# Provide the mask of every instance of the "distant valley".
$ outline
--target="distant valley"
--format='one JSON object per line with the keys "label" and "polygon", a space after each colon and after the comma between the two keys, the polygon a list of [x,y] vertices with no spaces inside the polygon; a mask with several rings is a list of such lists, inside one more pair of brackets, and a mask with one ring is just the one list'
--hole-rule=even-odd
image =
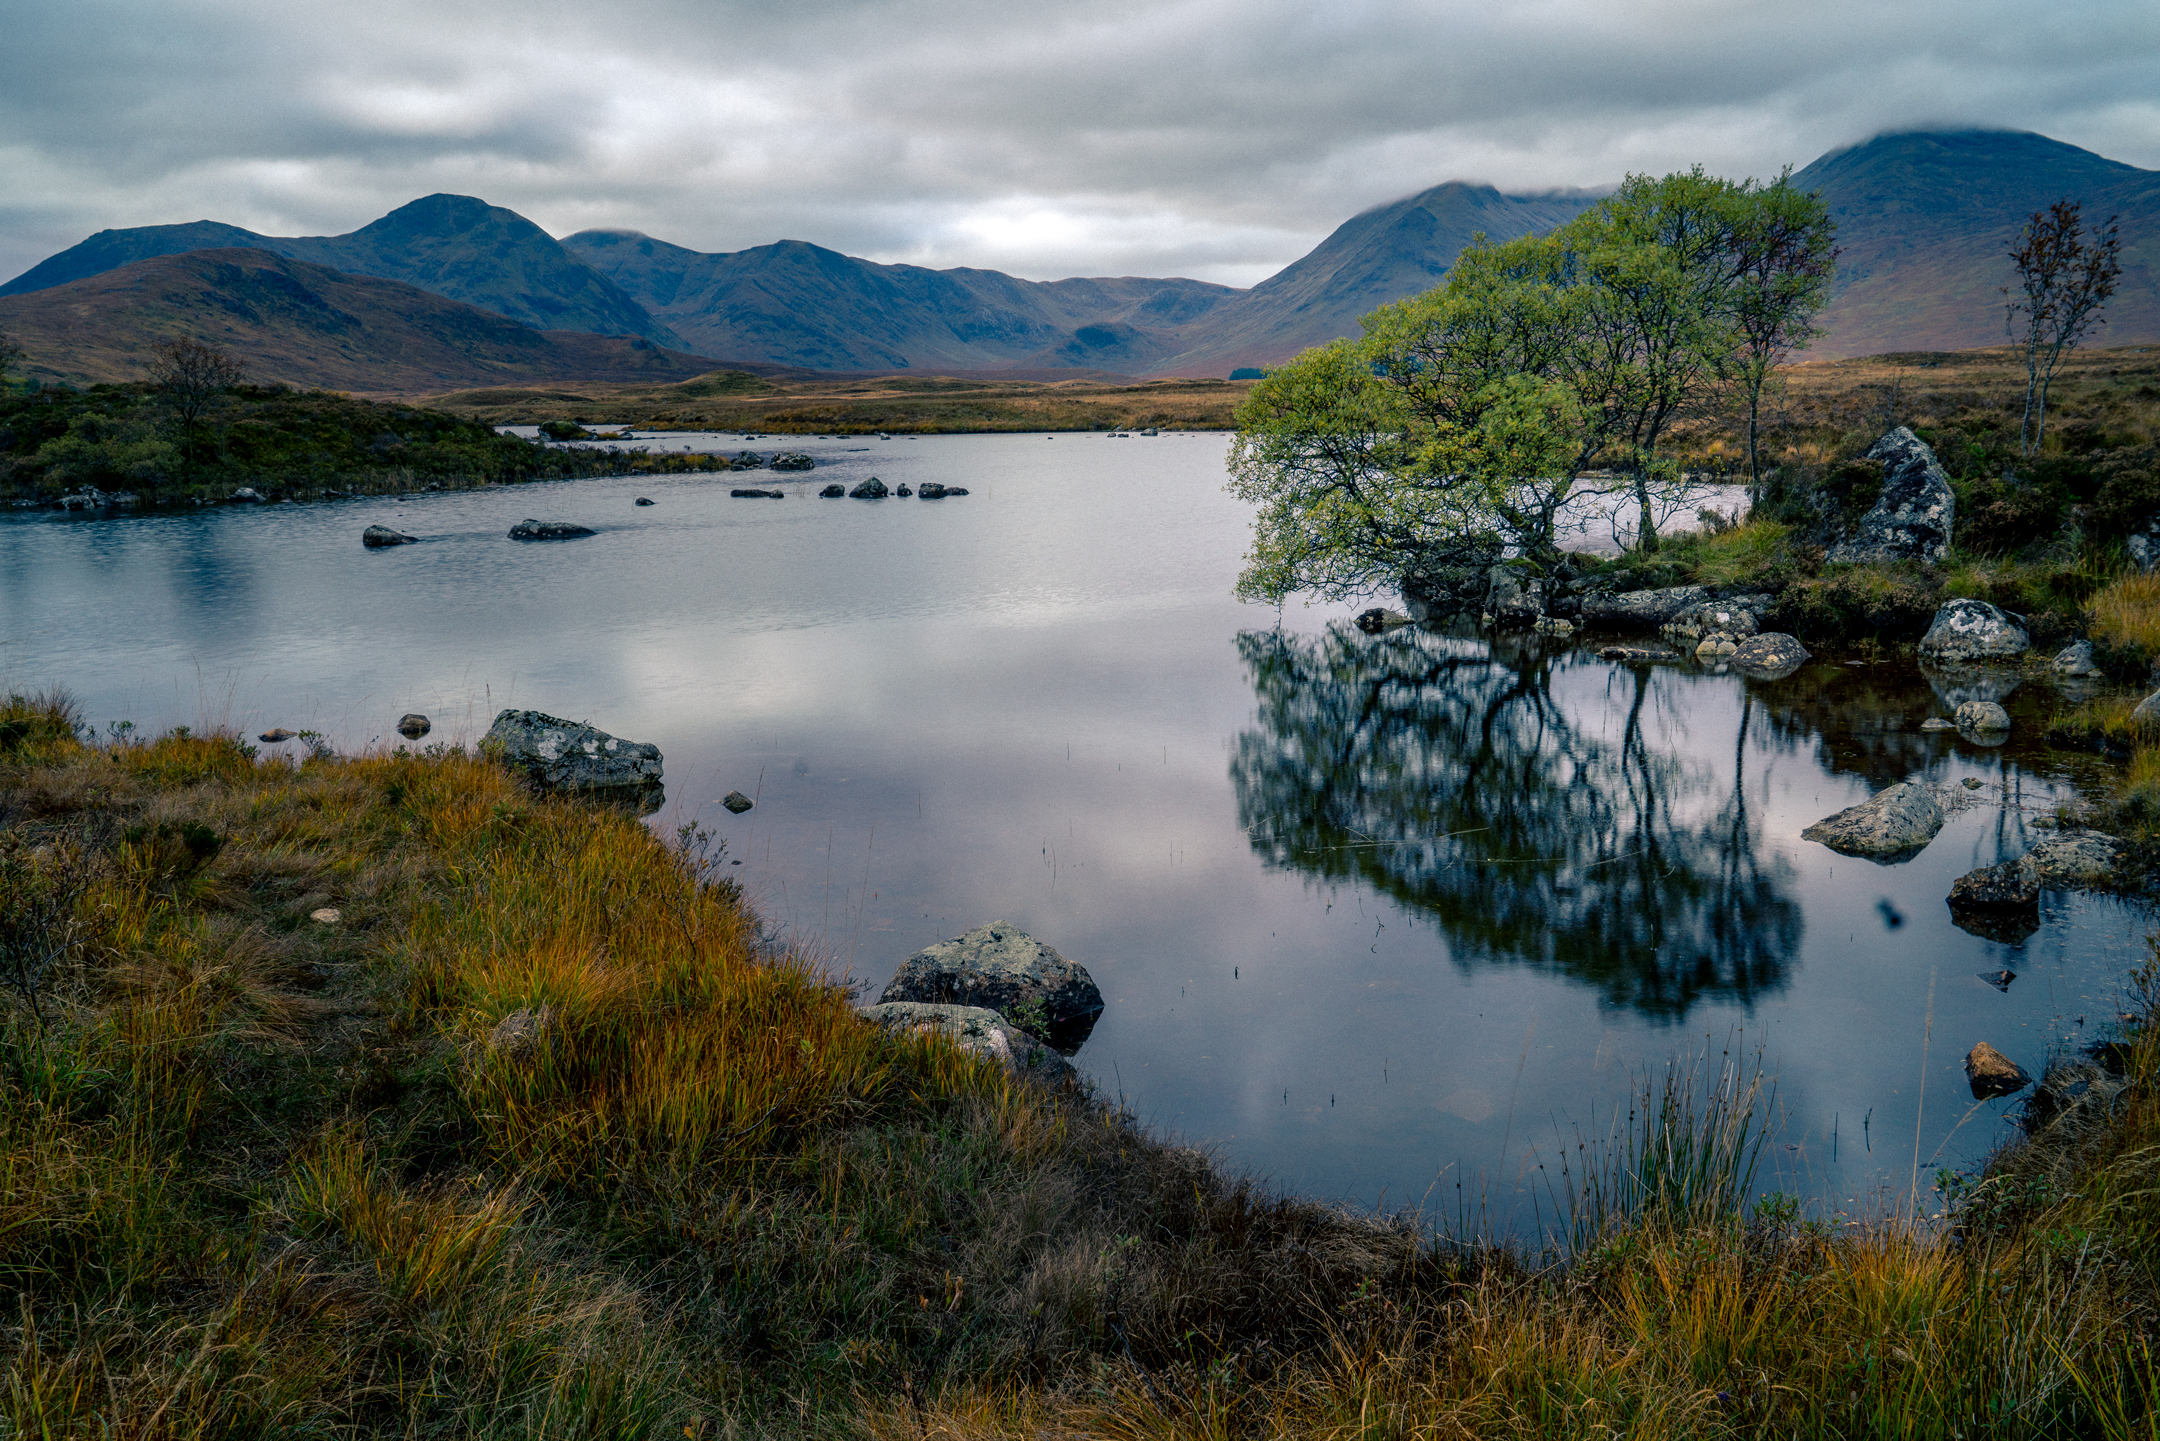
{"label": "distant valley", "polygon": [[[1436,284],[1474,234],[1505,238],[1552,228],[1595,201],[1593,193],[1513,194],[1455,180],[1351,218],[1308,255],[1249,290],[1178,278],[1021,279],[994,271],[877,264],[794,239],[729,253],[702,253],[633,232],[592,229],[557,240],[515,213],[466,196],[426,196],[347,236],[274,238],[210,221],[100,232],[0,287],[0,325],[24,342],[32,375],[80,381],[139,373],[142,351],[164,333],[226,337],[260,378],[374,393],[426,394],[516,381],[581,380],[666,383],[719,367],[844,372],[1105,372],[1140,377],[1221,377],[1237,366],[1270,366],[1311,345],[1356,331],[1358,315]],[[2160,339],[2160,175],[2039,136],[2010,131],[1888,135],[1817,159],[1793,179],[1824,192],[1839,223],[1840,273],[1812,358],[1983,346],[2001,341],[2005,254],[2026,214],[2064,195],[2083,200],[2089,219],[2121,214],[2125,273],[2100,344]]]}

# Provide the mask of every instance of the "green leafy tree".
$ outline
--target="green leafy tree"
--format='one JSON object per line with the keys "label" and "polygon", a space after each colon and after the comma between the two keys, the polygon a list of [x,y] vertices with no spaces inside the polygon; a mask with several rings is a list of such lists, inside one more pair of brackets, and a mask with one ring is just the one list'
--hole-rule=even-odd
{"label": "green leafy tree", "polygon": [[1820,333],[1813,321],[1828,301],[1835,272],[1835,223],[1821,194],[1792,187],[1789,170],[1768,186],[1747,185],[1735,191],[1728,244],[1733,262],[1725,299],[1739,342],[1729,362],[1729,374],[1745,406],[1751,503],[1759,498],[1761,483],[1759,448],[1761,403],[1767,386],[1788,357]]}
{"label": "green leafy tree", "polygon": [[2081,205],[2066,198],[2030,217],[2010,255],[2016,268],[2021,297],[2006,303],[2006,328],[2026,362],[2028,385],[2020,438],[2022,451],[2029,458],[2040,450],[2049,387],[2064,355],[2105,322],[2099,311],[2114,292],[2121,272],[2119,229],[2113,216],[2088,236],[2081,219]]}

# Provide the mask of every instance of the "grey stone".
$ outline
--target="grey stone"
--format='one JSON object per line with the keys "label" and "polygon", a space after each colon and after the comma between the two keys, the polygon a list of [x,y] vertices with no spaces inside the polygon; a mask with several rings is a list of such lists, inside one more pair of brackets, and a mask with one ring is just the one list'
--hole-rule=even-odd
{"label": "grey stone", "polygon": [[1413,620],[1407,615],[1382,608],[1372,608],[1358,614],[1354,619],[1358,629],[1368,634],[1379,634],[1413,624]]}
{"label": "grey stone", "polygon": [[2160,561],[2160,517],[2156,517],[2147,524],[2145,532],[2131,534],[2125,542],[2126,550],[2130,558],[2141,572],[2150,573]]}
{"label": "grey stone", "polygon": [[638,497],[635,501],[635,505],[641,507],[653,506],[655,502],[649,498],[643,497]]}
{"label": "grey stone", "polygon": [[2041,885],[2058,889],[2105,887],[2114,881],[2121,844],[2115,837],[2093,830],[2068,830],[2048,833],[2033,846],[2024,859],[2033,867]]}
{"label": "grey stone", "polygon": [[1870,799],[1815,823],[1802,833],[1804,839],[1815,841],[1843,854],[1862,857],[1886,863],[1905,858],[1927,846],[1944,823],[1944,812],[1926,786],[1909,781],[1890,786]]}
{"label": "grey stone", "polygon": [[426,715],[418,713],[408,713],[400,717],[396,727],[399,733],[409,739],[418,739],[428,734],[431,729],[431,721]]}
{"label": "grey stone", "polygon": [[942,490],[942,497],[965,497],[970,493],[967,488],[958,486],[945,486]]}
{"label": "grey stone", "polygon": [[919,498],[928,499],[942,498],[948,493],[945,485],[934,482],[926,482],[919,489]]}
{"label": "grey stone", "polygon": [[1759,679],[1780,679],[1793,673],[1810,658],[1810,653],[1795,637],[1779,632],[1765,632],[1750,636],[1740,641],[1729,660],[1734,669]]}
{"label": "grey stone", "polygon": [[2132,711],[2128,721],[2133,729],[2149,734],[2160,732],[2160,690],[2142,699]]}
{"label": "grey stone", "polygon": [[1539,633],[1563,639],[1570,637],[1576,632],[1576,626],[1571,620],[1552,616],[1541,616],[1532,624],[1532,629]]}
{"label": "grey stone", "polygon": [[733,814],[741,814],[753,808],[755,801],[738,790],[729,792],[722,800],[721,804]]}
{"label": "grey stone", "polygon": [[2029,909],[2037,905],[2040,889],[2038,867],[2026,858],[1973,870],[1953,882],[1946,902],[1953,908],[2010,911]]}
{"label": "grey stone", "polygon": [[243,486],[236,489],[227,497],[230,501],[250,503],[264,503],[264,497],[252,487]]}
{"label": "grey stone", "polygon": [[1527,624],[1536,620],[1545,611],[1545,590],[1543,581],[1534,577],[1525,577],[1515,566],[1495,565],[1488,570],[1488,587],[1484,611],[1500,623]]}
{"label": "grey stone", "polygon": [[1609,629],[1654,630],[1666,624],[1683,611],[1712,599],[1706,588],[1696,585],[1617,593],[1597,593],[1584,596],[1580,617],[1586,625]]}
{"label": "grey stone", "polygon": [[876,1003],[857,1012],[867,1020],[895,1031],[926,1031],[944,1034],[963,1050],[998,1063],[1014,1074],[1059,1086],[1077,1075],[1071,1064],[1053,1048],[991,1009],[966,1005],[901,1001]]}
{"label": "grey stone", "polygon": [[532,518],[526,518],[510,529],[508,538],[519,540],[552,540],[585,537],[596,533],[591,529],[574,523],[555,521],[542,521]]}
{"label": "grey stone", "polygon": [[525,775],[543,790],[605,794],[657,791],[662,781],[663,759],[656,745],[622,740],[596,728],[534,711],[505,709],[498,714],[483,740],[483,749],[497,753],[505,764]]}
{"label": "grey stone", "polygon": [[731,498],[785,498],[785,492],[777,489],[753,488],[735,488],[730,491]]}
{"label": "grey stone", "polygon": [[1901,426],[1882,436],[1865,456],[1884,463],[1882,494],[1849,536],[1830,548],[1827,559],[1836,563],[1880,563],[1915,559],[1932,563],[1942,560],[1950,548],[1956,502],[1947,477],[1931,448],[1908,428]]}
{"label": "grey stone", "polygon": [[897,489],[895,493],[898,498],[909,498],[913,496],[914,492],[907,484],[903,483]]}
{"label": "grey stone", "polygon": [[2073,643],[2060,652],[2050,664],[2055,675],[2072,679],[2099,677],[2103,673],[2095,662],[2091,641],[2081,640]]}
{"label": "grey stone", "polygon": [[820,498],[844,498],[846,494],[846,488],[842,483],[834,482],[826,484],[819,492]]}
{"label": "grey stone", "polygon": [[854,487],[848,492],[849,498],[876,499],[886,498],[889,490],[879,477],[872,476]]}
{"label": "grey stone", "polygon": [[1660,627],[1661,633],[1677,641],[1697,642],[1717,636],[1737,642],[1758,632],[1758,621],[1754,610],[1730,602],[1713,600],[1685,607]]}
{"label": "grey stone", "polygon": [[879,998],[881,1002],[908,1001],[989,1007],[1041,1034],[1068,1055],[1083,1042],[1103,1009],[1103,997],[1085,968],[1001,920],[974,929],[960,937],[933,945],[905,959]]}
{"label": "grey stone", "polygon": [[1950,731],[1957,729],[1953,721],[1939,717],[1928,717],[1920,723],[1920,730],[1927,732]]}
{"label": "grey stone", "polygon": [[1953,718],[1956,729],[1969,735],[1981,734],[1995,737],[1998,744],[2011,728],[2011,719],[2004,707],[1994,701],[1972,700],[1960,704]]}
{"label": "grey stone", "polygon": [[2031,645],[2027,631],[2010,614],[1987,602],[1963,598],[1945,602],[1938,610],[1919,647],[1922,658],[1951,661],[2010,659],[2022,654]]}
{"label": "grey stone", "polygon": [[731,463],[731,468],[738,470],[763,468],[766,463],[763,457],[752,451],[744,451],[737,455]]}
{"label": "grey stone", "polygon": [[770,463],[770,468],[777,471],[808,471],[814,468],[816,463],[814,458],[806,453],[782,451],[774,455]]}
{"label": "grey stone", "polygon": [[1971,1092],[1976,1099],[2012,1094],[2030,1084],[2030,1076],[2013,1062],[1986,1042],[1979,1042],[1968,1054],[1964,1062]]}

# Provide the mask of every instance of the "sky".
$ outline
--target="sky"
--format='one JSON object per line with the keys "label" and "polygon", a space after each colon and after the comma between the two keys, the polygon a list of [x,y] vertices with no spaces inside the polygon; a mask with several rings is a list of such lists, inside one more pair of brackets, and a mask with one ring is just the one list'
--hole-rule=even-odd
{"label": "sky", "polygon": [[1700,163],[1717,174],[1766,176],[1889,130],[1961,128],[2030,129],[2141,167],[2160,169],[2160,5],[2144,0],[1825,0],[1805,5],[1747,0],[1143,0],[619,0],[607,5],[541,0],[277,0],[0,0],[0,279],[102,228],[214,219],[277,235],[344,233],[429,192],[467,193],[516,210],[558,236],[589,227],[630,228],[707,252],[797,238],[884,262],[995,268],[1036,280],[1075,275],[1180,275],[1246,286],[1297,259],[1351,214],[1453,178],[1514,191],[1596,186]]}

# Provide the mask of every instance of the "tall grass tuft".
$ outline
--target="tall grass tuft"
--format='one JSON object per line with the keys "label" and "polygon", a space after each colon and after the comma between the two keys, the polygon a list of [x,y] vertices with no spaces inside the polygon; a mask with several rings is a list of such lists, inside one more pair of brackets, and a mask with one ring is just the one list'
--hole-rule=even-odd
{"label": "tall grass tuft", "polygon": [[1607,1135],[1577,1148],[1584,1161],[1567,1202],[1571,1248],[1580,1254],[1621,1232],[1651,1227],[1681,1231],[1727,1224],[1744,1215],[1766,1131],[1759,1115],[1769,1098],[1761,1071],[1747,1072],[1728,1060],[1707,1075],[1699,1066],[1675,1064],[1635,1093],[1624,1116],[1616,1113]]}
{"label": "tall grass tuft", "polygon": [[2160,573],[2125,574],[2090,597],[2089,608],[2092,637],[2116,648],[2138,647],[2146,657],[2160,657]]}

